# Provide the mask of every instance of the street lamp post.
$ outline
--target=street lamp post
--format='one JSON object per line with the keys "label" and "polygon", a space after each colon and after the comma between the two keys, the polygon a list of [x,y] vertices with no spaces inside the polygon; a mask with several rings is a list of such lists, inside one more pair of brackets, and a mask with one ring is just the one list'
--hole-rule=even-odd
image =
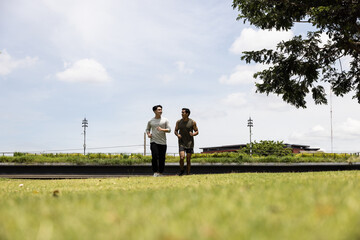
{"label": "street lamp post", "polygon": [[85,117],[82,121],[82,126],[84,129],[84,145],[83,143],[84,150],[84,154],[85,156],[86,148],[86,129],[88,126],[88,121]]}
{"label": "street lamp post", "polygon": [[253,121],[250,116],[248,120],[248,124],[247,126],[249,127],[250,131],[250,156],[252,156],[252,138],[251,140],[252,133],[251,129],[253,126]]}

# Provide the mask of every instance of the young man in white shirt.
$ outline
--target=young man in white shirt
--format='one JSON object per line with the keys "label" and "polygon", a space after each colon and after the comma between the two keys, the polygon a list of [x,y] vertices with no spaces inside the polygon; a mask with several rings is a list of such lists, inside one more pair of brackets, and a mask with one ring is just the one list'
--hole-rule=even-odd
{"label": "young man in white shirt", "polygon": [[146,128],[146,132],[148,136],[151,140],[150,141],[150,147],[152,154],[152,169],[154,173],[154,177],[161,176],[164,171],[167,146],[166,139],[166,133],[172,132],[170,126],[168,119],[162,117],[162,105],[157,105],[153,107],[153,111],[155,115],[155,117],[149,120]]}

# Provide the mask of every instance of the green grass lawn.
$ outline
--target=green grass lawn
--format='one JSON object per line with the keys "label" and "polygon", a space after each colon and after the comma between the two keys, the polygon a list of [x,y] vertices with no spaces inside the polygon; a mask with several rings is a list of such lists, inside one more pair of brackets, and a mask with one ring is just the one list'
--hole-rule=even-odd
{"label": "green grass lawn", "polygon": [[0,179],[0,239],[156,239],[326,239],[360,239],[360,171],[344,171],[342,172],[295,173],[252,173],[208,175],[193,175],[181,177],[174,176],[157,178],[149,177],[140,177],[97,179],[53,180],[28,180]]}

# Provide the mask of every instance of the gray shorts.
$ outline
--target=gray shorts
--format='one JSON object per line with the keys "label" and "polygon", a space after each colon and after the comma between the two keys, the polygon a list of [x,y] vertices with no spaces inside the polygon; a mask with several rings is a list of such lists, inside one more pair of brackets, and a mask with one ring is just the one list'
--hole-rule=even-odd
{"label": "gray shorts", "polygon": [[183,146],[179,146],[179,152],[185,151],[186,153],[193,154],[194,152],[193,148],[186,148]]}

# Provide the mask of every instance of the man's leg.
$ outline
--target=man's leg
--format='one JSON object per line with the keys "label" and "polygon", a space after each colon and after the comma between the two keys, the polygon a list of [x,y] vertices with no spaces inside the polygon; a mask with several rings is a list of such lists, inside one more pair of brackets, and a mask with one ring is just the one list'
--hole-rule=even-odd
{"label": "man's leg", "polygon": [[159,173],[163,174],[162,173],[164,172],[165,164],[166,155],[167,145],[158,145],[159,149]]}
{"label": "man's leg", "polygon": [[180,167],[180,171],[178,175],[180,176],[183,175],[184,171],[184,163],[185,155],[185,151],[179,151],[180,161],[179,160]]}
{"label": "man's leg", "polygon": [[151,148],[152,158],[152,169],[154,173],[157,173],[158,171],[158,164],[159,156],[158,145],[155,143],[151,143],[150,148]]}
{"label": "man's leg", "polygon": [[187,174],[190,174],[191,166],[191,159],[192,153],[188,153],[186,154],[187,166]]}

